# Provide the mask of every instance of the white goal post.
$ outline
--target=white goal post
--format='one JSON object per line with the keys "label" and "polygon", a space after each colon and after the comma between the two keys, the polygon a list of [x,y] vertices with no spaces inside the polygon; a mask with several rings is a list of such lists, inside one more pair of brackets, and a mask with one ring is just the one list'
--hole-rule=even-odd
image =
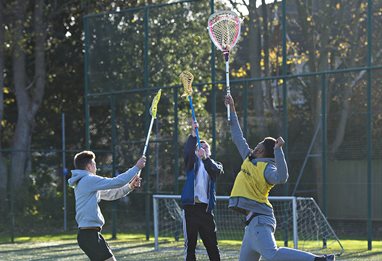
{"label": "white goal post", "polygon": [[[293,242],[293,247],[297,249],[305,250],[316,253],[335,253],[339,255],[344,252],[343,246],[317,204],[313,198],[308,198],[288,196],[273,196],[268,198],[273,205],[277,223],[277,228],[275,234],[276,240],[287,246]],[[170,243],[175,246],[182,247],[184,242],[182,224],[182,213],[180,195],[153,195],[154,241],[155,250],[159,250],[162,242]],[[217,230],[218,241],[228,240],[241,242],[244,232],[244,216],[235,211],[228,209],[229,196],[216,196],[216,206],[214,211]]]}

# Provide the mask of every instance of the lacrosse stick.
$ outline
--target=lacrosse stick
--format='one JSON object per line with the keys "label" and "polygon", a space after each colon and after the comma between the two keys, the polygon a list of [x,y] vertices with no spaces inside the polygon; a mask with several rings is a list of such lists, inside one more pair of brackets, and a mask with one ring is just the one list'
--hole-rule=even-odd
{"label": "lacrosse stick", "polygon": [[[191,96],[193,91],[192,88],[192,82],[194,78],[194,77],[191,72],[187,71],[183,71],[179,76],[182,83],[184,87],[184,93],[182,94],[182,98],[183,97],[187,96],[189,101],[190,106],[192,113],[192,118],[195,123],[196,121],[195,113],[192,100],[192,96]],[[195,131],[197,139],[198,146],[199,150],[201,148],[199,135],[198,130],[198,128],[195,128]]]}
{"label": "lacrosse stick", "polygon": [[[150,107],[151,120],[148,132],[146,139],[145,144],[143,151],[142,156],[145,156],[148,147],[150,135],[152,130],[154,120],[156,119],[157,111],[157,106],[159,102],[161,95],[161,89],[160,89],[154,98],[152,102],[151,109]],[[136,176],[140,176],[141,172],[141,169],[138,173],[130,182],[132,182]]]}
{"label": "lacrosse stick", "polygon": [[147,135],[145,144],[142,156],[145,156],[148,146],[150,136],[152,129],[153,123],[156,118],[157,112],[157,106],[159,102],[161,95],[161,89],[160,89],[154,98],[152,102],[151,109],[150,107],[151,120],[149,130]]}
{"label": "lacrosse stick", "polygon": [[[211,40],[218,49],[223,52],[225,59],[226,67],[226,87],[227,95],[230,95],[229,70],[229,53],[231,49],[235,46],[239,38],[240,34],[241,26],[241,20],[235,12],[229,11],[221,11],[215,13],[211,15],[208,20],[208,29],[209,35]],[[230,122],[230,107],[228,104],[227,109],[227,118]]]}

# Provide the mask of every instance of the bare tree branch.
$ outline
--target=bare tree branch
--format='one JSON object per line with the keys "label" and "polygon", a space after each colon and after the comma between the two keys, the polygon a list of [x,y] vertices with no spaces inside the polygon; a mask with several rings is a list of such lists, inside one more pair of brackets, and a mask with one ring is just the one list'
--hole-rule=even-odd
{"label": "bare tree branch", "polygon": [[242,0],[242,4],[238,4],[237,1],[231,0],[229,1],[231,5],[232,5],[235,10],[235,11],[239,13],[241,17],[244,17],[244,15],[240,10],[239,6],[242,5],[240,6],[245,6],[247,9],[248,11],[249,5],[245,3],[245,0]]}

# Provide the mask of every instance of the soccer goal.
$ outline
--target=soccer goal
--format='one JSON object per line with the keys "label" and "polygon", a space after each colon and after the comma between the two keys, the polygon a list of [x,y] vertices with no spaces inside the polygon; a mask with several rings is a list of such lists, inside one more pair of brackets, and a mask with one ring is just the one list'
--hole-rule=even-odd
{"label": "soccer goal", "polygon": [[[344,252],[343,246],[317,204],[313,198],[293,197],[285,196],[287,197],[269,197],[270,202],[272,203],[277,221],[277,226],[275,237],[279,246],[286,246],[319,254],[331,253],[335,253],[339,255]],[[155,240],[155,250],[160,250],[161,244],[166,245],[170,244],[181,248],[184,243],[182,223],[182,212],[180,199],[180,195],[153,195],[154,234]],[[244,234],[244,217],[235,211],[228,209],[228,196],[217,196],[216,207],[214,211],[217,230],[217,235],[221,251],[224,251],[224,246],[219,242],[230,242],[229,245],[235,245],[231,243],[237,241],[236,251],[238,251]]]}

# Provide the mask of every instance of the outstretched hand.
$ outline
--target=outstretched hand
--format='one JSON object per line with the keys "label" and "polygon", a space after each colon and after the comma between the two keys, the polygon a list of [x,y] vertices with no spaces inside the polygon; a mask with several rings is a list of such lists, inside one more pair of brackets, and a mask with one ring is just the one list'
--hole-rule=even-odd
{"label": "outstretched hand", "polygon": [[234,101],[232,96],[229,94],[225,96],[225,98],[224,102],[225,106],[231,106],[229,107],[233,110],[231,111],[235,111]]}
{"label": "outstretched hand", "polygon": [[196,121],[192,121],[192,127],[195,131],[195,128],[199,128],[198,122]]}
{"label": "outstretched hand", "polygon": [[197,151],[198,157],[203,160],[205,160],[207,158],[207,154],[205,150],[203,148],[199,148]]}
{"label": "outstretched hand", "polygon": [[146,156],[142,156],[137,162],[135,166],[136,166],[140,169],[143,169],[145,167],[146,161]]}
{"label": "outstretched hand", "polygon": [[192,121],[192,136],[195,137],[196,137],[196,128],[199,128],[199,126],[197,122],[198,121]]}
{"label": "outstretched hand", "polygon": [[281,136],[277,138],[275,144],[274,149],[279,148],[281,148],[285,143],[285,142]]}
{"label": "outstretched hand", "polygon": [[140,187],[141,187],[141,182],[142,178],[138,175],[136,175],[131,181],[129,185],[130,189],[136,189]]}

